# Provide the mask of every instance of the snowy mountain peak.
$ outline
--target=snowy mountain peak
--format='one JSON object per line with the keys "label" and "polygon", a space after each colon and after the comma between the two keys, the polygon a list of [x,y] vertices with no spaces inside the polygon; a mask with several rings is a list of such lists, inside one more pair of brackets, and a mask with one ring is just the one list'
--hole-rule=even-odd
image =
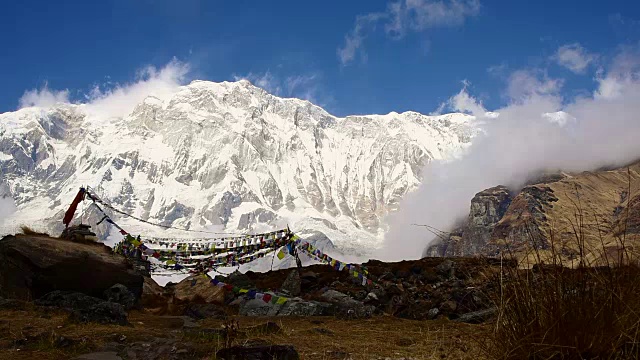
{"label": "snowy mountain peak", "polygon": [[[378,245],[384,231],[383,216],[397,207],[402,197],[419,184],[422,167],[430,161],[454,157],[466,147],[477,131],[472,116],[461,114],[430,116],[412,112],[336,117],[308,101],[274,96],[244,80],[233,82],[194,81],[187,85],[148,96],[134,106],[126,116],[114,116],[113,108],[99,102],[80,105],[60,104],[48,109],[28,108],[0,115],[0,187],[14,199],[19,210],[6,220],[3,229],[22,223],[33,224],[44,220],[52,232],[60,230],[62,214],[80,185],[90,185],[115,206],[144,219],[166,225],[196,229],[218,229],[225,232],[257,232],[288,224],[299,233],[326,237],[342,248]],[[121,218],[120,222],[134,233],[157,234],[166,232]],[[88,208],[83,221],[95,222],[99,215]],[[100,225],[99,232],[109,234],[106,225]]]}

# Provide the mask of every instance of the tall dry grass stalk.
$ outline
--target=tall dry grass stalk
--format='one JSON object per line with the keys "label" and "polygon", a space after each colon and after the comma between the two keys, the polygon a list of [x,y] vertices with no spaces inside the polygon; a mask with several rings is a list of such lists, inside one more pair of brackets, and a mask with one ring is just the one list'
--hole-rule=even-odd
{"label": "tall dry grass stalk", "polygon": [[[585,237],[586,220],[579,197],[575,201],[576,213],[571,221],[572,231],[578,251],[578,260],[574,267],[564,267],[561,246],[555,243],[556,235],[552,229],[547,236],[551,247],[543,253],[538,246],[540,239],[534,239],[530,232],[532,248],[536,262],[529,270],[518,267],[504,267],[500,275],[501,291],[495,295],[494,301],[499,310],[493,336],[482,346],[488,356],[498,359],[640,359],[640,266],[629,253],[626,234],[617,237],[618,257],[611,259],[607,254],[607,249],[601,234],[602,257],[598,257],[598,264],[589,255],[594,249],[589,249]],[[506,256],[514,257],[513,253],[506,249]],[[629,187],[628,200],[632,196]]]}

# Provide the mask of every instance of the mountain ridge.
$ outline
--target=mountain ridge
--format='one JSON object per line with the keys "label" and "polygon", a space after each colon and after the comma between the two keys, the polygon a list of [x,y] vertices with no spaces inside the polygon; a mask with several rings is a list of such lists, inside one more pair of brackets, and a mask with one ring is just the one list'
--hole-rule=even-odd
{"label": "mountain ridge", "polygon": [[[43,221],[49,231],[60,231],[62,214],[80,185],[91,185],[115,206],[143,218],[170,226],[216,230],[223,232],[255,232],[288,224],[304,235],[328,239],[347,250],[376,247],[384,231],[383,216],[397,208],[401,198],[419,184],[423,166],[430,161],[453,159],[464,151],[478,131],[474,116],[462,114],[430,116],[412,112],[336,117],[306,100],[280,98],[244,81],[217,83],[198,80],[167,93],[148,96],[124,116],[116,116],[100,102],[85,104],[58,104],[48,109],[31,107],[0,115],[0,194],[14,199],[18,210],[4,223]],[[122,218],[120,222],[136,231],[154,235],[158,232]],[[99,220],[97,213],[89,208],[80,210],[90,223]],[[102,227],[97,231],[104,237],[110,233],[110,228]]]}

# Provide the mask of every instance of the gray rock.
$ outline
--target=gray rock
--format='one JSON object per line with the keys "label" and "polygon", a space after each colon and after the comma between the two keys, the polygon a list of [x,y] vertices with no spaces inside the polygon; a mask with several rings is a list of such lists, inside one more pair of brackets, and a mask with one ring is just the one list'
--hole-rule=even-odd
{"label": "gray rock", "polygon": [[81,355],[73,359],[76,360],[121,360],[123,359],[119,356],[118,356],[116,352],[93,352],[95,353],[90,353]]}
{"label": "gray rock", "polygon": [[244,302],[240,307],[238,315],[247,316],[276,316],[279,312],[283,305],[276,304],[270,303],[272,302],[267,303],[262,300],[256,299],[252,299]]}
{"label": "gray rock", "polygon": [[366,297],[365,300],[366,301],[375,301],[379,300],[378,296],[373,292],[369,292]]}
{"label": "gray rock", "polygon": [[363,304],[362,302],[358,301],[343,293],[333,290],[328,290],[320,296],[326,301],[335,305],[336,307],[336,315],[348,318],[367,318],[372,316],[376,308],[372,306]]}
{"label": "gray rock", "polygon": [[431,320],[431,319],[435,319],[439,314],[440,312],[438,308],[433,308],[428,311],[427,318]]}
{"label": "gray rock", "polygon": [[47,294],[35,301],[35,305],[44,306],[55,307],[69,310],[80,309],[85,309],[105,301],[104,300],[81,293],[76,292],[62,291],[57,290]]}
{"label": "gray rock", "polygon": [[132,309],[136,305],[137,299],[135,295],[125,286],[121,284],[116,284],[104,292],[105,297],[108,301],[120,304],[127,310]]}
{"label": "gray rock", "polygon": [[282,307],[278,313],[278,316],[324,316],[331,315],[334,311],[334,306],[331,304],[319,302],[311,301],[302,301],[290,300]]}
{"label": "gray rock", "polygon": [[454,275],[455,270],[453,261],[449,260],[444,260],[443,262],[436,266],[436,271],[438,275],[448,278],[452,278]]}
{"label": "gray rock", "polygon": [[225,282],[241,288],[250,289],[255,286],[247,275],[238,271],[235,271],[227,276],[225,279],[220,279]]}
{"label": "gray rock", "polygon": [[227,316],[224,310],[219,306],[215,304],[188,304],[185,310],[184,315],[188,316],[194,319],[201,319],[210,318],[221,319],[225,319]]}
{"label": "gray rock", "polygon": [[283,283],[281,287],[281,291],[288,294],[292,296],[299,296],[301,292],[301,278],[298,270],[292,270],[287,277]]}
{"label": "gray rock", "polygon": [[491,308],[483,310],[477,311],[464,314],[454,320],[460,322],[475,324],[483,323],[493,317],[497,313],[497,308]]}
{"label": "gray rock", "polygon": [[74,322],[85,323],[93,322],[95,323],[106,324],[129,325],[126,312],[123,306],[116,303],[106,302],[102,302],[86,308],[74,309],[71,313],[69,319]]}

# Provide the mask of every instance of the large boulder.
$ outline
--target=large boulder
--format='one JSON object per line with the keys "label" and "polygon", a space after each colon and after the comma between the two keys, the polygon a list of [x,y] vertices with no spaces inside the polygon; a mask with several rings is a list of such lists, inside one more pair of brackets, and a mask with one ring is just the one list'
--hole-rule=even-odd
{"label": "large boulder", "polygon": [[104,324],[109,324],[128,325],[127,314],[123,305],[87,295],[82,293],[62,291],[54,291],[35,301],[36,305],[63,309],[70,312],[69,319],[74,322],[85,323],[92,322]]}
{"label": "large boulder", "polygon": [[96,297],[102,297],[105,291],[117,284],[122,284],[138,298],[142,294],[143,277],[126,258],[113,253],[109,247],[98,243],[79,243],[43,236],[16,235],[4,237],[0,242],[0,296],[28,300],[37,299],[50,292],[57,290],[81,292]]}
{"label": "large boulder", "polygon": [[242,302],[239,309],[239,314],[245,316],[322,316],[333,315],[335,312],[333,304],[314,301],[307,301],[297,298],[293,298],[282,304],[275,304],[271,302],[265,302],[259,299],[252,299]]}
{"label": "large boulder", "polygon": [[367,318],[372,316],[375,310],[375,306],[367,305],[354,299],[348,295],[334,290],[328,290],[321,295],[322,299],[336,306],[336,315],[348,318]]}
{"label": "large boulder", "polygon": [[138,300],[134,294],[125,286],[121,284],[117,284],[112,287],[106,290],[104,294],[105,297],[108,301],[120,304],[128,311],[138,304]]}
{"label": "large boulder", "polygon": [[69,319],[74,322],[85,323],[93,322],[94,323],[106,324],[129,325],[126,312],[123,306],[117,303],[107,302],[101,302],[97,304],[87,308],[74,309],[71,313]]}
{"label": "large boulder", "polygon": [[225,301],[225,289],[212,285],[209,278],[199,275],[194,275],[186,278],[174,286],[174,302],[177,304],[188,304],[195,303],[224,305]]}
{"label": "large boulder", "polygon": [[285,293],[292,296],[299,296],[301,292],[301,278],[300,274],[298,270],[292,270],[287,277],[283,283],[280,290]]}
{"label": "large boulder", "polygon": [[144,277],[143,292],[140,301],[140,305],[147,310],[159,314],[167,312],[170,299],[170,290],[164,288],[158,284],[150,277]]}

